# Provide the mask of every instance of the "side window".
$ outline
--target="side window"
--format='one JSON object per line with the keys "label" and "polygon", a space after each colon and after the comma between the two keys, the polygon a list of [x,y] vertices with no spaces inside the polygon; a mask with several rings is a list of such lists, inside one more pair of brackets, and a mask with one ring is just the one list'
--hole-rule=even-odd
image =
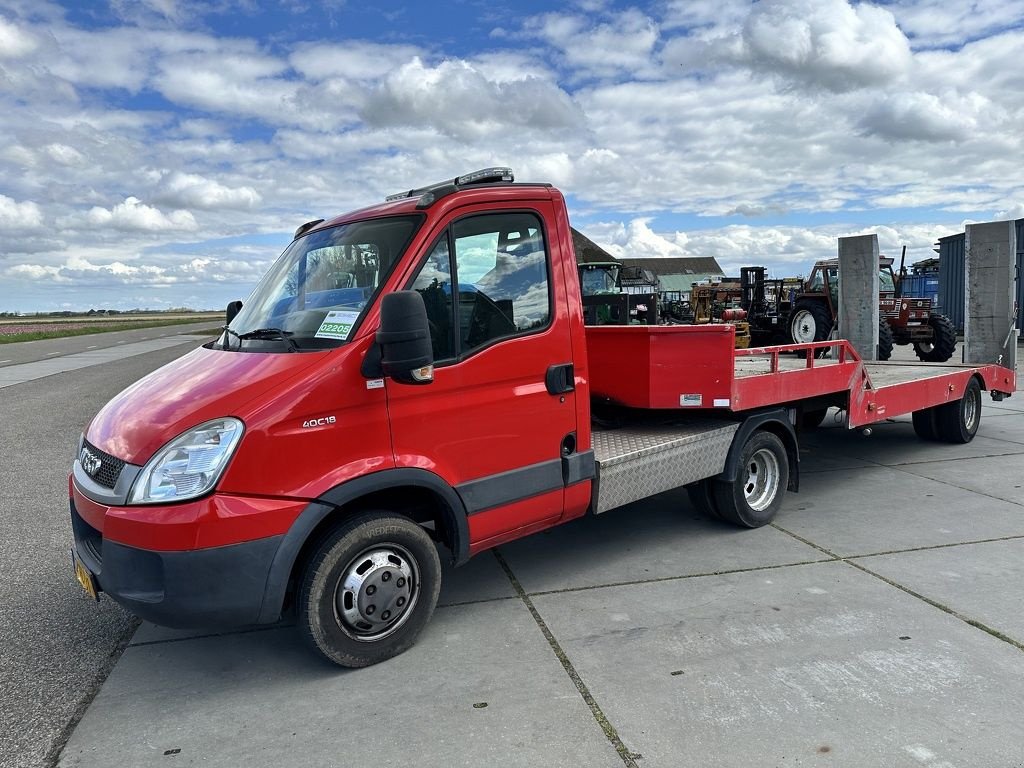
{"label": "side window", "polygon": [[413,282],[411,288],[419,292],[423,297],[430,329],[435,362],[453,358],[455,347],[452,304],[452,284],[448,237],[447,231],[435,244]]}
{"label": "side window", "polygon": [[550,313],[550,291],[548,281],[548,258],[539,219],[528,213],[505,213],[472,217],[458,221],[452,227],[458,283],[458,316],[460,349],[463,355],[498,338],[532,331],[547,325]]}
{"label": "side window", "polygon": [[[546,326],[550,316],[550,290],[548,280],[548,257],[539,218],[527,213],[505,213],[475,216],[458,221],[436,241],[410,287],[423,296],[431,329],[435,360],[439,362],[467,354],[497,339],[530,332]],[[454,243],[454,259],[449,244]]]}

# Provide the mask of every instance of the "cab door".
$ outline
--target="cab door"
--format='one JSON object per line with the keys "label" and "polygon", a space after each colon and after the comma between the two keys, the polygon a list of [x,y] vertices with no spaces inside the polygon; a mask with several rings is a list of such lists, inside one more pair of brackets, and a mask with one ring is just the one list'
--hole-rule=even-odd
{"label": "cab door", "polygon": [[551,219],[550,204],[538,203],[526,210],[462,209],[441,222],[406,287],[422,294],[430,323],[435,365],[433,382],[419,386],[386,381],[396,465],[431,470],[456,489],[467,506],[472,552],[499,542],[503,534],[527,527],[541,527],[560,518],[564,508],[562,457],[575,452],[576,412],[571,343],[562,281],[553,269],[551,248],[556,246],[545,230],[544,222]]}

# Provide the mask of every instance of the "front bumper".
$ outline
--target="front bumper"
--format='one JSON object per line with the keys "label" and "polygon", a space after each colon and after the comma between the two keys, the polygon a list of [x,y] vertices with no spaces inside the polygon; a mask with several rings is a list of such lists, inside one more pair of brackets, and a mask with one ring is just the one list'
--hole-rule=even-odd
{"label": "front bumper", "polygon": [[[94,574],[100,590],[138,617],[167,627],[188,628],[238,626],[276,619],[282,606],[264,606],[269,574],[285,532],[306,503],[278,500],[232,498],[227,506],[215,496],[189,505],[169,507],[106,508],[83,496],[73,483],[70,504],[75,550],[80,560]],[[250,526],[241,526],[238,519],[226,520],[215,512],[244,508],[251,512]],[[241,527],[260,537],[226,544],[226,529],[238,533]],[[134,541],[117,541],[110,537],[117,533],[132,533]],[[131,526],[125,526],[125,513],[131,513]],[[186,506],[195,506],[194,515],[186,511]],[[215,545],[201,546],[204,541]]]}

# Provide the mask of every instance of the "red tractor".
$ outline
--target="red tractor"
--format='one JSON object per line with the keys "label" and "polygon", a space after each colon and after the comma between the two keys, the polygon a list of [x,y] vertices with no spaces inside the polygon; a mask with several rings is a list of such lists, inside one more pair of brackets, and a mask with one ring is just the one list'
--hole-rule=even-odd
{"label": "red tractor", "polygon": [[[955,329],[948,317],[932,311],[932,299],[902,296],[899,280],[893,271],[891,258],[881,256],[879,274],[879,310],[880,318],[879,329],[878,360],[890,359],[894,345],[912,344],[918,358],[925,362],[946,362],[953,356],[957,339]],[[789,319],[790,338],[794,344],[828,339],[835,324],[838,301],[838,259],[829,259],[815,264],[803,290],[793,297]]]}

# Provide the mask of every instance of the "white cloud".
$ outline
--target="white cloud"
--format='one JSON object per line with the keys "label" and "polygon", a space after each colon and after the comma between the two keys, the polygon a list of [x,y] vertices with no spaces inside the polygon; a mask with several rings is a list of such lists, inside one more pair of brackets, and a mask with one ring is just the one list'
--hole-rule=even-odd
{"label": "white cloud", "polygon": [[167,175],[155,200],[172,205],[205,209],[243,209],[252,208],[262,201],[261,195],[251,186],[230,187],[196,174],[174,172]]}
{"label": "white cloud", "polygon": [[651,55],[659,38],[658,25],[649,17],[635,9],[628,9],[600,23],[593,23],[592,18],[556,13],[547,14],[527,20],[526,30],[558,49],[564,57],[566,63],[579,76],[611,76],[623,72],[652,72]]}
{"label": "white cloud", "polygon": [[742,64],[759,73],[772,73],[793,82],[839,92],[888,84],[904,76],[912,63],[910,46],[890,11],[867,3],[852,5],[845,0],[763,0],[753,5],[739,33],[725,30],[710,38],[707,46],[694,46],[684,39],[667,47],[666,58],[677,63],[706,66],[705,54],[710,53],[720,60]]}
{"label": "white cloud", "polygon": [[497,82],[490,80],[469,62],[448,59],[435,67],[428,67],[417,57],[384,79],[379,88],[368,97],[362,111],[363,117],[370,126],[425,125],[457,138],[478,140],[526,128],[538,131],[565,128],[578,123],[582,117],[569,95],[553,84],[533,77],[509,82]]}
{"label": "white cloud", "polygon": [[37,203],[30,201],[18,202],[7,196],[0,194],[0,230],[4,231],[37,229],[42,226],[43,220],[42,211]]}
{"label": "white cloud", "polygon": [[400,65],[423,53],[417,47],[405,45],[390,45],[360,41],[353,41],[342,44],[309,44],[301,46],[290,56],[290,62],[296,71],[313,81],[318,81],[334,78],[363,81],[371,81],[382,77]]}
{"label": "white cloud", "polygon": [[186,210],[176,210],[167,215],[154,207],[143,204],[138,198],[131,196],[109,209],[98,206],[91,208],[86,214],[72,217],[58,221],[58,225],[70,228],[81,226],[88,228],[103,229],[109,228],[122,231],[159,232],[196,230],[198,225],[192,213]]}
{"label": "white cloud", "polygon": [[39,45],[35,35],[12,23],[0,16],[0,59],[15,59],[23,57],[35,51]]}
{"label": "white cloud", "polygon": [[896,93],[887,96],[870,107],[859,122],[860,127],[868,133],[894,140],[919,140],[935,142],[945,142],[965,139],[972,135],[977,125],[974,115],[978,110],[980,99],[971,100],[948,97],[944,99],[929,93]]}

